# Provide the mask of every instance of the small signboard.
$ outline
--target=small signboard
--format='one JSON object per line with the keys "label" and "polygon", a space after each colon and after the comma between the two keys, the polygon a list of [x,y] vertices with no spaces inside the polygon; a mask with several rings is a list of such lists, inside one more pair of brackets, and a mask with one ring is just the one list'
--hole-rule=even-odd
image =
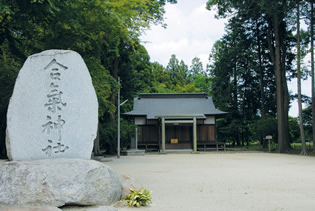
{"label": "small signboard", "polygon": [[171,144],[178,144],[178,139],[171,139]]}
{"label": "small signboard", "polygon": [[270,135],[266,136],[267,141],[268,139],[268,147],[269,145],[268,149],[269,147],[269,152],[271,152],[270,139],[271,141],[272,137],[273,136]]}

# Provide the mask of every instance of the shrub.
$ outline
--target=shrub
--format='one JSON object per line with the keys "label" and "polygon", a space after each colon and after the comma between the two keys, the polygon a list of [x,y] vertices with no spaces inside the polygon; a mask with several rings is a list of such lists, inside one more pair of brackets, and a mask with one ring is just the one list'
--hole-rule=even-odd
{"label": "shrub", "polygon": [[152,191],[149,191],[145,189],[142,189],[137,192],[137,191],[131,188],[129,188],[130,192],[130,194],[123,199],[128,202],[128,206],[131,207],[136,207],[145,206],[151,204],[151,195]]}

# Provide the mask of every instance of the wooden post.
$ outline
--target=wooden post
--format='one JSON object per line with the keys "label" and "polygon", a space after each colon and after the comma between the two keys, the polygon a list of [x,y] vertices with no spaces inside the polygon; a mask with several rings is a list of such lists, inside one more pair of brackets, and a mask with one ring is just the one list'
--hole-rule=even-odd
{"label": "wooden post", "polygon": [[136,150],[138,150],[138,129],[136,126],[135,131],[135,138],[136,146]]}
{"label": "wooden post", "polygon": [[270,135],[266,136],[265,140],[266,138],[268,140],[268,144],[269,152],[271,152],[271,144],[270,139],[271,141],[272,137],[273,136]]}
{"label": "wooden post", "polygon": [[166,153],[165,150],[165,117],[162,117],[162,153]]}
{"label": "wooden post", "polygon": [[197,151],[197,125],[196,116],[194,116],[193,119],[193,152],[196,153]]}

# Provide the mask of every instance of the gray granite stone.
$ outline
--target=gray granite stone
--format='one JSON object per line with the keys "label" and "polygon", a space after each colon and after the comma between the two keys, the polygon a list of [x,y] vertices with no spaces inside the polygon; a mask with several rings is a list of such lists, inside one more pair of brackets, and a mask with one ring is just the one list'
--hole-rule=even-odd
{"label": "gray granite stone", "polygon": [[71,206],[69,207],[65,207],[61,210],[66,211],[118,211],[118,209],[112,206],[99,206],[83,207]]}
{"label": "gray granite stone", "polygon": [[89,72],[81,56],[77,52],[66,50],[50,50],[30,56],[24,64],[18,75],[8,109],[7,118],[7,128],[6,143],[9,160],[28,160],[62,158],[73,158],[90,159],[93,146],[93,142],[96,137],[98,118],[98,103]]}
{"label": "gray granite stone", "polygon": [[137,191],[143,189],[143,185],[137,181],[133,178],[129,176],[125,175],[121,175],[123,176],[120,176],[120,180],[122,185],[122,194],[121,198],[123,199],[124,198],[128,195],[130,194],[130,192],[129,188],[131,188]]}
{"label": "gray granite stone", "polygon": [[4,208],[1,209],[0,207],[0,211],[62,211],[62,210],[56,207],[38,207],[34,206],[36,207],[20,207]]}
{"label": "gray granite stone", "polygon": [[110,205],[120,200],[122,192],[122,187],[119,176],[108,166],[98,161],[78,159],[53,159],[49,160],[24,161],[12,161],[0,163],[0,208],[17,207],[26,207],[35,206],[42,207],[44,206],[59,207],[66,205],[80,205],[99,206]]}

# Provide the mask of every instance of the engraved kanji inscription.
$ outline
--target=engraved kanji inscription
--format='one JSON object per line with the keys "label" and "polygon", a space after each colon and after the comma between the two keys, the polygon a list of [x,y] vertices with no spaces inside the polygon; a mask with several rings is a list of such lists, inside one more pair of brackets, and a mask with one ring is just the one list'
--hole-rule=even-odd
{"label": "engraved kanji inscription", "polygon": [[48,107],[48,111],[51,111],[52,113],[56,113],[57,110],[62,110],[62,106],[66,106],[68,104],[64,102],[63,102],[61,97],[63,93],[62,91],[57,92],[59,91],[57,89],[51,90],[51,92],[47,95],[48,101],[45,105],[45,107]]}
{"label": "engraved kanji inscription", "polygon": [[44,151],[48,157],[51,157],[52,150],[52,146],[51,145],[52,141],[50,140],[48,140],[48,146],[46,148],[42,149],[43,153]]}
{"label": "engraved kanji inscription", "polygon": [[[60,63],[57,62],[56,59],[52,59],[52,61],[43,69],[46,70],[48,69],[52,71],[56,71],[56,69],[60,70],[59,69],[59,68],[63,69],[64,69],[64,70],[69,68],[65,66]],[[60,67],[58,68],[56,67]]]}
{"label": "engraved kanji inscription", "polygon": [[57,153],[61,152],[65,152],[65,150],[66,150],[70,147],[63,145],[65,144],[57,143],[57,145],[52,148],[57,149],[53,152]]}
{"label": "engraved kanji inscription", "polygon": [[64,124],[65,124],[65,120],[61,119],[61,115],[58,115],[58,118],[56,122],[54,122],[54,128],[58,130],[59,139],[57,140],[61,141],[62,137],[61,139],[61,130]]}
{"label": "engraved kanji inscription", "polygon": [[[62,143],[62,132],[63,126],[67,123],[62,117],[62,109],[68,104],[62,100],[63,91],[60,88],[60,84],[62,81],[62,70],[66,70],[67,67],[57,62],[54,58],[44,69],[46,72],[48,69],[48,76],[50,80],[50,84],[47,84],[51,91],[47,95],[47,101],[44,105],[48,112],[50,112],[46,117],[47,122],[42,125],[42,132],[47,134],[48,143],[46,147],[41,150],[44,152],[49,158],[54,154],[60,153],[64,153],[69,147]],[[56,140],[56,135],[58,136],[58,140]]]}
{"label": "engraved kanji inscription", "polygon": [[47,118],[48,122],[43,125],[42,124],[43,130],[42,129],[43,134],[46,130],[47,134],[50,134],[50,130],[53,129],[53,122],[50,120],[52,119],[51,116],[47,116]]}
{"label": "engraved kanji inscription", "polygon": [[57,142],[56,145],[52,146],[53,142],[52,140],[48,140],[48,146],[46,148],[42,149],[43,153],[44,151],[48,157],[51,157],[52,153],[58,154],[56,153],[65,152],[68,148],[69,150],[69,147],[64,145],[64,144]]}

